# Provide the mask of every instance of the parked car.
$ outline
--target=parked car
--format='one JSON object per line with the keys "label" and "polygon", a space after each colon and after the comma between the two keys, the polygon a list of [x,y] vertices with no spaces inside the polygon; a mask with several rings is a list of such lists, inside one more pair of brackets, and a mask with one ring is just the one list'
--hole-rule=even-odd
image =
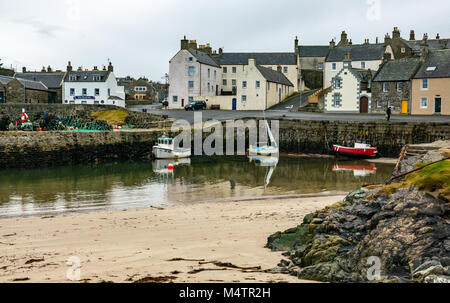
{"label": "parked car", "polygon": [[207,105],[205,101],[192,101],[194,102],[190,102],[187,106],[186,104],[185,109],[186,111],[193,110],[191,111],[199,110],[203,110],[207,108]]}

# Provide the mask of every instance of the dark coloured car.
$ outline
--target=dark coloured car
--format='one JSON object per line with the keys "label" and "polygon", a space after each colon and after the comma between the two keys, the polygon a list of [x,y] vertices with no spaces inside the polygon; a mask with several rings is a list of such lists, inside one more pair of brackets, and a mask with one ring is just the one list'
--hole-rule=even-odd
{"label": "dark coloured car", "polygon": [[168,107],[169,106],[169,102],[166,100],[165,99],[162,103],[163,108],[164,107]]}
{"label": "dark coloured car", "polygon": [[199,110],[203,110],[207,108],[207,105],[205,101],[192,101],[194,102],[190,102],[187,106],[186,104],[185,109],[186,111],[193,110],[191,111]]}

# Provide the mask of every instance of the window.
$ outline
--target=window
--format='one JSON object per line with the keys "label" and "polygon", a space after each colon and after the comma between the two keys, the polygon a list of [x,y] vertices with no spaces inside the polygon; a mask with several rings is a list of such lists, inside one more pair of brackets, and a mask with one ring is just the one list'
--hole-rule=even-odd
{"label": "window", "polygon": [[194,88],[194,81],[188,81],[188,88],[189,90],[193,90]]}
{"label": "window", "polygon": [[242,84],[242,88],[245,89],[247,88],[247,81],[243,81]]}
{"label": "window", "polygon": [[108,88],[108,97],[112,96],[111,95],[111,90],[112,89]]}
{"label": "window", "polygon": [[429,72],[435,71],[436,70],[436,66],[429,66],[431,67],[427,67],[426,71]]}
{"label": "window", "polygon": [[95,100],[94,103],[94,105],[99,105],[99,101],[97,100]]}
{"label": "window", "polygon": [[226,74],[227,74],[227,67],[223,67],[223,73]]}
{"label": "window", "polygon": [[337,64],[336,63],[332,63],[332,70],[336,70],[337,68]]}
{"label": "window", "polygon": [[212,77],[211,76],[211,71],[208,67],[208,78]]}
{"label": "window", "polygon": [[193,57],[189,57],[188,60],[189,62],[193,62]]}
{"label": "window", "polygon": [[341,107],[342,105],[341,94],[339,93],[335,93],[333,96],[333,106],[336,107]]}
{"label": "window", "polygon": [[422,82],[422,88],[423,90],[427,90],[429,87],[428,83],[428,79],[423,79]]}
{"label": "window", "polygon": [[397,85],[397,92],[402,92],[403,88],[403,83],[402,82],[398,82]]}
{"label": "window", "polygon": [[208,91],[209,93],[211,89],[209,81],[207,84]]}
{"label": "window", "polygon": [[178,97],[177,96],[173,96],[173,102],[174,104],[178,103]]}
{"label": "window", "polygon": [[70,104],[75,104],[75,101],[74,100],[70,100]]}
{"label": "window", "polygon": [[335,81],[335,88],[339,88],[338,89],[342,88],[342,79],[340,78],[336,78]]}
{"label": "window", "polygon": [[94,77],[94,81],[101,81],[101,76],[97,75],[95,76]]}
{"label": "window", "polygon": [[247,96],[246,95],[242,95],[242,101],[244,104],[247,100]]}
{"label": "window", "polygon": [[260,81],[256,81],[256,88],[259,89],[260,87]]}
{"label": "window", "polygon": [[96,88],[95,89],[95,96],[99,96],[100,94],[100,89]]}
{"label": "window", "polygon": [[424,97],[422,98],[421,99],[421,108],[427,108],[428,106],[428,98]]}
{"label": "window", "polygon": [[77,77],[75,76],[70,76],[69,79],[71,81],[77,81]]}
{"label": "window", "polygon": [[215,69],[214,74],[214,79],[218,78],[217,77],[217,71]]}
{"label": "window", "polygon": [[318,70],[323,70],[323,63],[318,63],[318,67],[317,65]]}
{"label": "window", "polygon": [[85,96],[87,95],[87,90],[88,89],[84,88],[82,90],[82,95]]}
{"label": "window", "polygon": [[283,70],[284,68],[284,73],[288,73],[288,67],[284,67]]}
{"label": "window", "polygon": [[75,96],[75,90],[76,89],[72,88],[70,90],[70,96]]}
{"label": "window", "polygon": [[84,99],[81,103],[81,104],[86,105],[87,103],[86,99],[85,101]]}
{"label": "window", "polygon": [[401,53],[405,54],[404,53],[406,52],[406,48],[401,48]]}
{"label": "window", "polygon": [[194,97],[193,96],[189,96],[188,98],[189,102],[190,103],[194,101]]}
{"label": "window", "polygon": [[383,82],[383,92],[388,92],[389,90],[389,83],[385,82],[384,84]]}
{"label": "window", "polygon": [[232,73],[235,74],[236,74],[237,70],[237,68],[236,67],[232,67]]}
{"label": "window", "polygon": [[232,86],[235,87],[236,85],[236,81],[234,78],[232,81]]}
{"label": "window", "polygon": [[225,78],[223,81],[223,86],[227,86],[227,81]]}
{"label": "window", "polygon": [[195,74],[195,67],[193,66],[189,66],[188,69],[188,75],[190,76],[194,76]]}
{"label": "window", "polygon": [[364,69],[366,68],[366,62],[361,62],[361,68]]}

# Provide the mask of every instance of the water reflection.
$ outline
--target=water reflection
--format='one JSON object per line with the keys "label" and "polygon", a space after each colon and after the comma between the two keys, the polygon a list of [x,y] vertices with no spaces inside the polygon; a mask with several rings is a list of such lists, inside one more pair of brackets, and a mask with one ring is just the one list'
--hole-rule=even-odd
{"label": "water reflection", "polygon": [[[364,162],[351,162],[338,163],[332,159],[306,159],[280,158],[276,164],[268,159],[254,159],[250,162],[246,157],[203,157],[174,162],[162,160],[138,163],[116,163],[88,166],[76,166],[47,169],[19,170],[0,170],[0,217],[42,214],[73,211],[114,210],[205,201],[234,197],[248,197],[252,196],[312,193],[324,191],[350,191],[364,184],[384,182],[392,173],[393,165],[379,164],[368,164]],[[173,164],[173,170],[169,168],[169,164]]]}

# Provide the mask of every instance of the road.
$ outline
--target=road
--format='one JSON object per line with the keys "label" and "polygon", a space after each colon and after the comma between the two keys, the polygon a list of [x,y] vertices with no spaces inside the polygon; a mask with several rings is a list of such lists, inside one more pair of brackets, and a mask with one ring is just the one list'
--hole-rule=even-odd
{"label": "road", "polygon": [[270,109],[268,110],[283,110],[287,111],[291,110],[294,111],[298,109],[300,107],[307,102],[309,96],[310,96],[316,92],[318,90],[312,90],[314,91],[305,92],[300,95],[293,97],[282,103],[276,105]]}

